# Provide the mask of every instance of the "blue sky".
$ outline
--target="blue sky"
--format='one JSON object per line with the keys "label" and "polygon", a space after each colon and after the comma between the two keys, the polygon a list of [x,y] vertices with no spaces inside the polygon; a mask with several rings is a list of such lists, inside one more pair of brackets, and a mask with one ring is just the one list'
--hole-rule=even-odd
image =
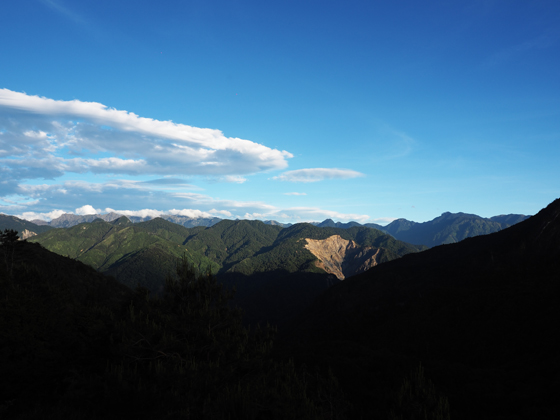
{"label": "blue sky", "polygon": [[127,214],[154,215],[164,213],[231,218],[272,219],[287,222],[334,220],[385,223],[400,217],[420,222],[433,219],[445,211],[474,213],[485,217],[510,213],[533,214],[560,196],[560,3],[556,1],[288,1],[121,1],[19,0],[0,3],[0,212],[30,219],[55,217],[66,211],[81,214],[114,210]]}

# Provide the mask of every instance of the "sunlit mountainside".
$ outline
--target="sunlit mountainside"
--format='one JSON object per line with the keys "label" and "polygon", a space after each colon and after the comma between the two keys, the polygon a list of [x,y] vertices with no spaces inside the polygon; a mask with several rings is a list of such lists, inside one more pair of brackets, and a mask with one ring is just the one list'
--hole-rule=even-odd
{"label": "sunlit mountainside", "polygon": [[[177,259],[183,256],[201,272],[209,271],[217,275],[228,287],[237,287],[237,301],[248,308],[249,316],[261,321],[282,321],[300,311],[328,286],[344,278],[366,270],[372,266],[424,248],[403,243],[382,232],[364,227],[356,227],[349,229],[321,228],[308,224],[300,224],[285,228],[256,221],[237,221],[223,220],[213,226],[189,228],[158,218],[134,224],[124,216],[109,222],[100,219],[68,228],[53,229],[29,239],[58,254],[74,258],[116,278],[120,282],[132,288],[138,286],[145,287],[153,293],[159,293],[163,290],[166,276],[175,269]],[[319,258],[317,249],[324,248],[319,241],[314,253],[308,248],[308,240],[323,241],[331,237],[339,237],[346,245],[332,260],[332,252]],[[280,309],[281,304],[271,297],[296,296],[288,309]],[[304,277],[288,288],[287,275]],[[349,245],[352,251],[345,252]]]}

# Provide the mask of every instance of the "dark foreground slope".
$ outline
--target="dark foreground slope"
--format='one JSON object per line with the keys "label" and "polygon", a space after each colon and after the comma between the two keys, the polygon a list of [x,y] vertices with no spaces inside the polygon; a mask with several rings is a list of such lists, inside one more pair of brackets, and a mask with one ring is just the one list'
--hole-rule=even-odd
{"label": "dark foreground slope", "polygon": [[145,289],[134,292],[78,261],[52,253],[35,243],[13,241],[0,244],[0,419],[222,419],[297,418],[306,419],[343,418],[346,404],[334,379],[326,373],[295,368],[293,363],[273,354],[273,331],[269,329],[250,332],[241,324],[241,313],[228,307],[228,296],[212,276],[196,277],[194,268],[184,259],[161,297],[150,298]]}
{"label": "dark foreground slope", "polygon": [[560,200],[556,200],[536,215],[501,232],[464,240],[460,243],[440,246],[383,264],[328,289],[293,326],[291,338],[300,345],[302,359],[323,360],[333,366],[352,396],[360,414],[377,413],[373,407],[387,404],[387,389],[395,372],[422,362],[428,375],[449,398],[453,418],[503,419],[540,418],[556,418],[560,412],[558,393],[560,386],[560,304]]}

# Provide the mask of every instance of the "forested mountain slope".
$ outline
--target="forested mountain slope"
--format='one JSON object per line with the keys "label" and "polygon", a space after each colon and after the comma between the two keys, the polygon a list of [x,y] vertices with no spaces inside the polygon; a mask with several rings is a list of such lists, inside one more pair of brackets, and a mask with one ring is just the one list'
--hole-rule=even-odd
{"label": "forested mountain slope", "polygon": [[[201,272],[212,271],[229,287],[237,289],[236,303],[245,308],[249,322],[282,322],[300,312],[321,292],[339,280],[410,252],[417,252],[423,248],[403,243],[374,229],[356,227],[349,229],[321,228],[308,224],[299,224],[286,228],[257,221],[237,220],[223,220],[213,226],[188,228],[159,218],[134,224],[124,216],[111,222],[100,220],[63,229],[54,229],[32,239],[54,252],[74,258],[116,278],[130,287],[143,286],[155,293],[162,292],[167,274],[174,271],[177,259],[183,256]],[[330,238],[345,244],[343,249],[332,249],[324,243]],[[311,252],[310,241],[314,241]]]}
{"label": "forested mountain slope", "polygon": [[45,232],[52,228],[49,226],[41,226],[31,222],[16,217],[3,214],[0,214],[0,231],[3,231],[5,229],[9,229],[14,230],[20,232],[20,237],[30,237],[40,233]]}
{"label": "forested mountain slope", "polygon": [[217,272],[219,265],[202,255],[188,250],[182,243],[189,232],[188,228],[160,219],[134,224],[124,216],[111,222],[106,222],[100,219],[63,229],[53,229],[30,240],[41,244],[48,249],[61,255],[68,256],[91,266],[100,271],[114,276],[122,283],[132,288],[139,286],[145,287],[155,292],[162,292],[166,275],[174,271],[177,260],[184,255],[199,270]]}

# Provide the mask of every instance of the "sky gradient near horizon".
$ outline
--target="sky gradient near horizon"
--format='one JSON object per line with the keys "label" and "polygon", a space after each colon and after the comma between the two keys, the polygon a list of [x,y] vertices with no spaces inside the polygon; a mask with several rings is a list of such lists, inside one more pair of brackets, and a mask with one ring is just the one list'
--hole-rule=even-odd
{"label": "sky gradient near horizon", "polygon": [[0,212],[25,218],[50,220],[64,213],[88,214],[112,211],[141,216],[165,213],[228,218],[272,219],[284,222],[333,220],[384,224],[399,217],[423,223],[447,211],[473,213],[485,217],[509,213],[534,214],[560,196],[560,2],[554,0],[392,1],[189,1],[23,0],[2,2],[0,10]]}

